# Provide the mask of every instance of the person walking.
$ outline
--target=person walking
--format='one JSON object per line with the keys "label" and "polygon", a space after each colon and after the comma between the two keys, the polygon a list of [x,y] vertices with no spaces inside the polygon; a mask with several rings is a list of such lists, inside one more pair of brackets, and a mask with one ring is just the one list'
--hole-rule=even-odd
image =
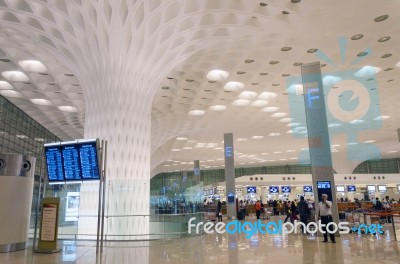
{"label": "person walking", "polygon": [[260,219],[261,211],[261,204],[259,200],[258,199],[255,205],[256,215],[257,219]]}
{"label": "person walking", "polygon": [[[307,222],[308,216],[308,214],[309,210],[307,202],[305,201],[303,196],[301,196],[300,199],[300,201],[297,206],[298,207],[298,211],[300,216],[300,220],[306,227],[308,220]],[[303,226],[301,226],[302,232],[302,233],[306,233],[306,231]]]}
{"label": "person walking", "polygon": [[[332,222],[333,222],[332,213],[332,202],[328,200],[328,195],[326,194],[322,194],[321,196],[321,200],[322,200],[319,204],[319,217],[321,220],[321,224],[323,224],[322,230],[324,238],[323,242],[325,243],[328,242],[328,237],[327,239],[328,233],[326,227],[326,225]],[[335,239],[335,235],[334,233],[329,233],[330,239],[332,243],[336,243]],[[332,232],[332,226],[328,229]]]}

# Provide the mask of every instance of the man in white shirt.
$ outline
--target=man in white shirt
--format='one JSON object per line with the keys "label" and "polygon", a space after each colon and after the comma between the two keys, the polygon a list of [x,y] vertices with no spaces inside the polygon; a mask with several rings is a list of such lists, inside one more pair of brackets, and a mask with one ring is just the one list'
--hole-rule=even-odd
{"label": "man in white shirt", "polygon": [[[322,200],[319,204],[319,216],[321,220],[321,224],[322,224],[326,225],[324,226],[322,228],[324,238],[323,242],[325,243],[328,242],[327,235],[328,237],[328,233],[326,229],[326,226],[328,223],[333,222],[331,207],[332,207],[332,202],[328,201],[328,197],[326,193],[321,195],[321,200]],[[329,233],[330,239],[332,243],[336,243],[334,233]],[[332,226],[330,226],[328,230],[332,231]]]}

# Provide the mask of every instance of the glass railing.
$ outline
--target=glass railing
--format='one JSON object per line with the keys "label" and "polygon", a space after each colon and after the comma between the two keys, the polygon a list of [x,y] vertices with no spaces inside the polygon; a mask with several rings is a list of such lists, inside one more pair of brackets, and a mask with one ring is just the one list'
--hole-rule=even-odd
{"label": "glass railing", "polygon": [[[121,215],[105,216],[104,221],[104,241],[122,241],[145,240],[168,239],[185,237],[199,235],[192,231],[188,232],[188,223],[191,218],[195,218],[193,224],[204,221],[204,212],[197,212],[195,213],[169,214],[135,215]],[[72,223],[67,225],[65,224],[58,226],[58,239],[69,240],[97,240],[97,215],[79,215],[79,224],[82,225],[78,227],[78,221]],[[30,229],[29,238],[34,238],[35,229],[32,226]],[[39,223],[36,232],[38,239],[39,235]],[[117,225],[119,228],[112,228]],[[40,224],[40,219],[37,220]]]}

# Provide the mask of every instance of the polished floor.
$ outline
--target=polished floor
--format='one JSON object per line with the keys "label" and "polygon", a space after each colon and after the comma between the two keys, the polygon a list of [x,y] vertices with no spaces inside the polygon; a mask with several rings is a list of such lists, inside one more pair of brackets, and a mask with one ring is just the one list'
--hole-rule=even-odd
{"label": "polished floor", "polygon": [[385,235],[379,236],[351,234],[343,235],[338,239],[336,244],[330,243],[321,243],[321,237],[298,234],[288,235],[284,237],[275,235],[264,235],[258,234],[248,239],[243,235],[214,234],[177,239],[140,242],[110,242],[105,244],[103,253],[96,255],[95,242],[73,241],[60,241],[62,252],[55,254],[33,254],[31,248],[23,251],[8,253],[0,253],[0,263],[20,264],[25,263],[45,264],[64,263],[114,263],[118,264],[127,263],[219,263],[246,263],[250,264],[261,263],[301,263],[305,264],[320,263],[333,263],[337,264],[358,263],[400,263],[399,242],[394,242],[393,233],[390,226],[385,226]]}

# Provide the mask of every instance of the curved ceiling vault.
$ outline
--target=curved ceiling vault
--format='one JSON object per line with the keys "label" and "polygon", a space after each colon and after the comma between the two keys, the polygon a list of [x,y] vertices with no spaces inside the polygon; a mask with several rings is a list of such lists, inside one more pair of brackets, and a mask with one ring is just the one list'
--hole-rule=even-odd
{"label": "curved ceiling vault", "polygon": [[[322,60],[323,73],[352,70],[370,66],[377,70],[376,78],[378,94],[381,126],[357,133],[357,142],[349,142],[345,133],[333,134],[331,140],[334,161],[341,171],[350,171],[355,163],[345,159],[349,143],[375,144],[380,150],[383,158],[397,156],[399,150],[396,130],[399,126],[399,114],[396,108],[400,95],[396,90],[399,84],[398,76],[400,56],[398,1],[330,1],[326,0],[312,1],[192,0],[169,1],[155,0],[142,1],[82,0],[65,1],[47,0],[0,0],[0,71],[0,93],[62,139],[82,138],[85,127],[85,113],[106,86],[92,87],[100,75],[124,71],[120,76],[137,76],[142,91],[152,98],[151,159],[152,175],[162,171],[191,170],[193,160],[200,160],[203,169],[223,167],[223,132],[234,132],[236,166],[254,166],[298,163],[299,152],[307,147],[307,139],[294,136],[304,124],[299,124],[291,117],[288,96],[287,78],[300,75],[300,64],[321,60],[315,51],[322,51],[330,61]],[[214,69],[225,70],[229,75],[212,78],[207,74]],[[340,38],[348,40],[344,54],[339,45]],[[22,63],[28,60],[39,61],[44,67],[34,63]],[[21,71],[26,77],[13,73],[9,71]],[[368,153],[361,159],[369,158]]]}

